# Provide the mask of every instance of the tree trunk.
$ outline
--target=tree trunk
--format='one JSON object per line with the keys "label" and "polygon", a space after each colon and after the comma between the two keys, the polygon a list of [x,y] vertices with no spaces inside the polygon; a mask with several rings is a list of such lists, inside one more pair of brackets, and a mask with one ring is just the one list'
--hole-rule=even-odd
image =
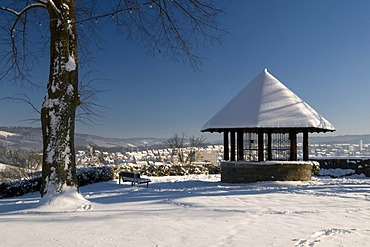
{"label": "tree trunk", "polygon": [[46,95],[42,106],[41,115],[43,142],[43,163],[42,174],[41,195],[45,196],[46,194],[51,196],[62,193],[68,187],[77,189],[77,182],[74,143],[75,113],[79,104],[78,83],[78,58],[76,36],[75,11],[75,0],[54,0],[54,6],[49,6],[50,22],[50,72]]}

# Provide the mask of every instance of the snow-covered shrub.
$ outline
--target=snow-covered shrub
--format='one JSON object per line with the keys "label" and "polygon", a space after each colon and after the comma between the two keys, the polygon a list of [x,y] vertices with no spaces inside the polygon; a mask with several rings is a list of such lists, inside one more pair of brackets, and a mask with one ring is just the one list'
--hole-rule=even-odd
{"label": "snow-covered shrub", "polygon": [[320,163],[316,161],[311,161],[312,169],[312,175],[318,175],[320,171]]}
{"label": "snow-covered shrub", "polygon": [[19,180],[11,182],[1,183],[0,184],[0,198],[2,198],[20,196],[27,193],[32,192],[40,191],[41,180],[41,176],[36,178],[28,180]]}
{"label": "snow-covered shrub", "polygon": [[194,174],[220,174],[220,166],[215,166],[211,164],[179,164],[161,163],[159,164],[144,164],[140,165],[136,164],[125,164],[114,168],[115,174],[118,179],[118,174],[121,170],[125,171],[134,172],[138,172],[142,175],[149,176],[180,176]]}
{"label": "snow-covered shrub", "polygon": [[[33,179],[27,180],[19,180],[12,182],[0,183],[0,198],[19,196],[27,193],[34,192],[40,192],[41,178],[40,176]],[[104,166],[105,167],[91,168],[82,168],[77,170],[78,185],[81,186],[98,182],[107,181],[114,179],[114,171],[112,167]]]}
{"label": "snow-covered shrub", "polygon": [[345,176],[348,176],[356,174],[356,171],[352,169],[343,169],[338,168],[334,169],[321,169],[319,173],[317,174],[320,176],[329,176],[333,178],[337,178]]}
{"label": "snow-covered shrub", "polygon": [[77,170],[77,175],[78,185],[81,186],[98,182],[107,181],[114,179],[114,172],[113,167],[107,166],[102,166],[104,167],[90,168],[81,168]]}

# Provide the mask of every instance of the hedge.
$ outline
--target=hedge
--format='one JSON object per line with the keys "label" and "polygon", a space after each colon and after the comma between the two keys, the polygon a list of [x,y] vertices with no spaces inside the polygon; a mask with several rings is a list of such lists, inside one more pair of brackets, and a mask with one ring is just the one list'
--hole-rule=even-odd
{"label": "hedge", "polygon": [[[130,165],[105,166],[94,168],[81,168],[77,169],[77,178],[79,187],[89,184],[117,179],[119,171],[126,171],[139,172],[143,175],[148,176],[180,176],[194,174],[219,174],[220,170],[219,166],[215,166],[211,164],[188,164],[184,165],[180,164],[166,164],[165,163],[158,165],[151,164],[143,165],[136,165],[138,164]],[[0,183],[0,198],[20,196],[32,192],[40,192],[41,176],[40,176],[30,180],[19,180],[12,182]]]}
{"label": "hedge", "polygon": [[[30,180],[19,180],[11,182],[0,183],[0,198],[3,198],[19,196],[32,192],[40,192],[41,178],[40,176]],[[78,185],[81,186],[85,185],[104,181],[108,181],[114,179],[113,167],[103,166],[105,167],[91,168],[81,168],[76,171],[77,175]]]}
{"label": "hedge", "polygon": [[181,176],[193,174],[220,174],[220,167],[210,164],[169,164],[163,163],[161,164],[148,164],[144,165],[130,164],[125,164],[114,167],[115,171],[114,172],[117,178],[119,171],[124,170],[122,171],[138,172],[142,175],[149,176]]}

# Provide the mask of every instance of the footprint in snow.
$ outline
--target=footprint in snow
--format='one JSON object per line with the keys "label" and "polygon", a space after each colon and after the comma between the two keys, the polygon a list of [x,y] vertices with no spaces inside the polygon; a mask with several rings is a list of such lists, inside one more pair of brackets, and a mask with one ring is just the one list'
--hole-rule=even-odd
{"label": "footprint in snow", "polygon": [[292,240],[295,241],[295,246],[300,247],[312,247],[319,243],[324,239],[327,237],[337,235],[342,235],[349,234],[353,233],[357,231],[356,229],[342,229],[334,228],[330,228],[328,229],[324,229],[313,233],[309,239],[305,239],[301,238]]}

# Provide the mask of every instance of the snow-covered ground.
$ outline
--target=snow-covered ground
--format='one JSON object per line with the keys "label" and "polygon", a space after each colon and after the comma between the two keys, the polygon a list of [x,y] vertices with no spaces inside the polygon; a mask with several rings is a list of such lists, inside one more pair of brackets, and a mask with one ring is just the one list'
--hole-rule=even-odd
{"label": "snow-covered ground", "polygon": [[6,168],[7,166],[8,168],[8,165],[1,163],[0,164],[0,170],[2,170]]}
{"label": "snow-covered ground", "polygon": [[356,177],[335,179],[327,178],[315,178],[308,182],[262,182],[250,184],[231,184],[221,183],[219,176],[194,175],[182,177],[153,177],[148,189],[145,185],[132,188],[129,184],[120,185],[113,181],[89,185],[81,188],[83,196],[92,202],[92,210],[84,211],[67,210],[60,206],[48,207],[38,206],[39,194],[30,194],[17,198],[0,199],[0,246],[190,246],[304,246],[369,246],[370,238],[370,179],[360,176]]}
{"label": "snow-covered ground", "polygon": [[0,131],[0,136],[8,137],[9,136],[17,136],[18,134],[13,133],[4,131]]}

